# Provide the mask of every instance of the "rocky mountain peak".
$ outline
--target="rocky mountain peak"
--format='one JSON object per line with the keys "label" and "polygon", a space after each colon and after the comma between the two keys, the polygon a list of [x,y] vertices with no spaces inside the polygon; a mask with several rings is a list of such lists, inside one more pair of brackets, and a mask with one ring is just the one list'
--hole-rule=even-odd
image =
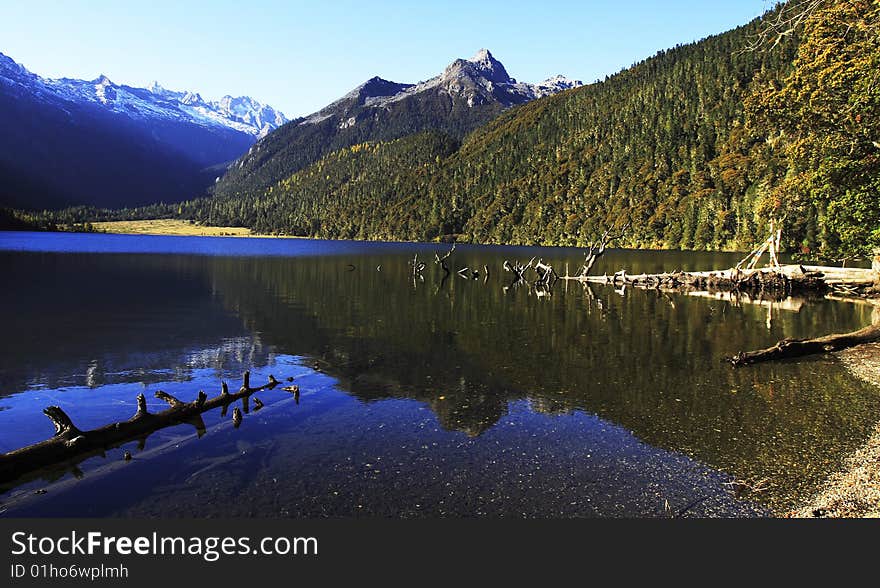
{"label": "rocky mountain peak", "polygon": [[489,50],[484,48],[479,50],[468,62],[474,65],[481,76],[495,83],[515,83],[515,80],[510,77],[503,64],[494,57]]}
{"label": "rocky mountain peak", "polygon": [[378,77],[371,78],[342,97],[320,110],[302,119],[299,124],[304,125],[319,123],[330,118],[336,119],[340,129],[345,129],[357,123],[358,117],[351,114],[358,108],[384,107],[403,100],[420,100],[422,96],[428,96],[440,93],[465,102],[469,108],[489,103],[494,103],[507,107],[577,86],[581,83],[558,75],[538,84],[521,83],[510,76],[502,63],[494,57],[490,51],[484,47],[469,59],[456,59],[439,75],[416,84],[397,83]]}

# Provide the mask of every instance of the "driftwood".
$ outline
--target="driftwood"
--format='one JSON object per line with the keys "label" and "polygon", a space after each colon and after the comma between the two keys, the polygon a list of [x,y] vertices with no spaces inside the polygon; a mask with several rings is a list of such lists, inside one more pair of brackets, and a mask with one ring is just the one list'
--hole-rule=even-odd
{"label": "driftwood", "polygon": [[441,257],[438,253],[435,253],[435,264],[439,264],[444,272],[444,276],[448,277],[450,273],[450,269],[447,267],[446,261],[451,255],[455,251],[456,244],[454,244],[449,251]]}
{"label": "driftwood", "polygon": [[552,266],[544,263],[540,258],[534,267],[538,277],[537,284],[544,286],[548,289],[552,289],[552,287],[559,278]]}
{"label": "driftwood", "polygon": [[785,339],[770,348],[755,351],[741,352],[729,358],[728,361],[735,367],[762,362],[798,357],[814,354],[837,351],[862,344],[880,341],[880,324],[874,324],[853,332],[842,334],[834,334],[812,339]]}
{"label": "driftwood", "polygon": [[505,271],[513,272],[514,276],[514,279],[511,285],[513,286],[529,282],[526,278],[526,274],[533,266],[536,258],[532,257],[526,265],[519,262],[511,262],[507,260],[504,261],[502,266]]}
{"label": "driftwood", "polygon": [[785,265],[778,268],[743,269],[733,268],[722,270],[691,272],[674,271],[657,274],[629,274],[623,269],[611,275],[595,276],[590,275],[564,276],[564,279],[586,282],[605,283],[617,286],[627,285],[647,289],[690,292],[694,291],[727,292],[780,300],[792,295],[822,295],[830,292],[849,297],[870,296],[874,289],[874,276],[871,270],[817,266]]}
{"label": "driftwood", "polygon": [[419,260],[418,254],[415,254],[413,259],[410,263],[412,269],[412,273],[413,285],[415,288],[417,281],[424,282],[424,277],[422,273],[426,266],[425,262]]}
{"label": "driftwood", "polygon": [[805,272],[798,276],[791,276],[781,271],[769,270],[742,270],[734,269],[712,272],[678,272],[659,274],[651,274],[629,275],[623,270],[608,278],[608,282],[614,284],[625,284],[644,288],[707,291],[719,291],[760,295],[764,294],[782,298],[795,294],[810,293],[824,294],[828,289],[821,273]]}
{"label": "driftwood", "polygon": [[[852,269],[822,266],[780,265],[778,257],[782,231],[776,225],[775,221],[770,221],[770,237],[753,250],[733,268],[724,270],[693,272],[674,271],[670,273],[629,275],[622,269],[611,276],[594,276],[590,273],[597,259],[604,254],[607,245],[613,240],[621,237],[630,224],[626,224],[619,235],[612,235],[610,229],[604,231],[598,240],[590,243],[580,272],[575,276],[566,275],[565,279],[583,281],[603,282],[618,286],[630,285],[641,288],[692,291],[718,291],[747,294],[780,299],[796,294],[824,294],[830,291],[839,295],[853,297],[873,294],[880,276],[880,256],[875,269]],[[765,268],[756,268],[764,252],[769,252],[770,264]]]}
{"label": "driftwood", "polygon": [[[136,439],[142,449],[147,437],[157,430],[183,423],[194,424],[200,437],[206,430],[200,414],[222,406],[224,417],[229,404],[242,399],[244,413],[248,412],[248,398],[257,391],[275,388],[280,382],[270,375],[266,384],[258,387],[249,387],[249,372],[244,372],[242,387],[236,393],[230,393],[226,383],[222,381],[220,394],[209,399],[203,391],[199,391],[197,399],[191,402],[184,402],[160,390],[155,393],[156,397],[168,403],[170,408],[157,413],[148,412],[144,395],[137,395],[137,412],[128,420],[109,424],[93,430],[83,431],[77,428],[71,419],[60,407],[50,406],[43,411],[55,426],[55,434],[50,439],[0,455],[0,485],[26,476],[47,467],[68,463],[77,463],[90,456],[103,454],[105,450]],[[233,420],[236,427],[241,424],[242,416],[237,406],[233,413]]]}
{"label": "driftwood", "polygon": [[736,270],[746,269],[751,270],[756,268],[764,252],[767,251],[770,259],[768,266],[776,270],[780,270],[780,264],[778,258],[778,253],[780,249],[782,229],[775,226],[775,222],[772,218],[770,221],[770,237],[753,250],[735,266]]}
{"label": "driftwood", "polygon": [[604,255],[606,248],[611,242],[624,236],[631,223],[627,222],[618,233],[612,235],[612,228],[606,229],[598,239],[589,243],[587,252],[585,254],[585,259],[579,274],[581,277],[589,275],[589,274],[598,258]]}

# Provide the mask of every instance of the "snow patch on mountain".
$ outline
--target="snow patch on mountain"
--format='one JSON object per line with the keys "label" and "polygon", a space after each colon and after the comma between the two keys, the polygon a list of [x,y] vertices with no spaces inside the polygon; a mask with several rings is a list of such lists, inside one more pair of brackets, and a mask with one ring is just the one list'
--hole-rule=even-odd
{"label": "snow patch on mountain", "polygon": [[563,75],[557,75],[533,85],[533,87],[537,97],[541,97],[553,94],[570,89],[582,86],[584,85],[582,81],[570,79]]}
{"label": "snow patch on mountain", "polygon": [[182,92],[165,89],[157,81],[144,88],[114,84],[105,74],[91,81],[65,78],[57,79],[43,78],[31,72],[7,56],[0,53],[0,85],[16,92],[30,94],[42,100],[92,104],[133,119],[149,119],[154,118],[191,123],[206,127],[219,127],[233,130],[260,138],[288,121],[282,113],[247,96],[234,97],[227,95],[217,101],[204,100],[199,93],[187,91]]}

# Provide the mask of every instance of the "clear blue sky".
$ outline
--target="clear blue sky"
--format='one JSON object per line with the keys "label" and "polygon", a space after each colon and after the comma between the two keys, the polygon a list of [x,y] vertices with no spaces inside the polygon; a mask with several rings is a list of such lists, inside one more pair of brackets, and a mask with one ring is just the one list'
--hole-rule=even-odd
{"label": "clear blue sky", "polygon": [[206,98],[216,99],[225,94],[248,95],[282,110],[290,118],[313,112],[374,75],[400,82],[416,82],[436,75],[456,57],[469,57],[483,46],[491,50],[517,80],[535,82],[558,73],[587,82],[606,76],[663,49],[727,30],[751,20],[775,4],[767,0],[684,0],[482,1],[410,2],[377,0],[304,2],[275,0],[151,1],[107,0],[0,0],[0,50],[42,77],[96,78],[103,73],[115,82],[143,87],[155,79],[168,89],[198,91]]}

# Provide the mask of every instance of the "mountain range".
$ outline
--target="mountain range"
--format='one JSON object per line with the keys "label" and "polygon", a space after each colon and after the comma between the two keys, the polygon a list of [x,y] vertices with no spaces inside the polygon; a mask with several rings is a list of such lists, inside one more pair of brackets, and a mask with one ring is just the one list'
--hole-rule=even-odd
{"label": "mountain range", "polygon": [[198,93],[168,91],[155,82],[148,89],[116,84],[103,75],[93,80],[47,79],[33,73],[4,54],[0,55],[0,203],[26,208],[57,207],[80,204],[114,207],[176,201],[203,193],[228,164],[248,149],[257,140],[288,121],[282,113],[247,96],[239,97],[225,96],[218,101],[205,101]]}
{"label": "mountain range", "polygon": [[[156,204],[122,210],[71,209],[45,214],[6,212],[6,223],[50,228],[96,220],[178,218],[211,225],[248,227],[258,233],[309,237],[583,246],[610,227],[628,226],[628,234],[616,244],[629,247],[748,250],[766,238],[773,218],[783,225],[783,247],[806,255],[851,259],[880,246],[880,156],[880,92],[880,4],[836,1],[808,5],[804,23],[763,46],[760,40],[774,34],[783,4],[741,27],[691,43],[678,45],[586,86],[558,76],[536,85],[517,82],[488,50],[452,62],[441,74],[420,83],[401,83],[373,77],[318,112],[286,123],[258,140],[218,178],[210,195],[170,205]],[[112,187],[116,178],[107,176],[103,180]]]}
{"label": "mountain range", "polygon": [[171,203],[213,192],[219,196],[257,192],[339,148],[371,140],[389,140],[426,130],[439,130],[459,138],[513,106],[582,85],[561,75],[536,84],[517,82],[488,50],[483,49],[470,59],[455,59],[440,75],[417,84],[392,82],[375,76],[316,113],[289,122],[282,113],[247,96],[205,100],[196,92],[168,90],[155,81],[145,89],[115,83],[103,75],[93,80],[42,78],[0,53],[0,205],[24,209],[59,208],[80,205],[114,208],[135,207],[161,202]]}
{"label": "mountain range", "polygon": [[[609,226],[631,227],[619,246],[695,249],[748,248],[764,237],[770,215],[789,199],[774,192],[788,169],[771,124],[759,118],[769,109],[757,106],[768,88],[782,88],[798,54],[799,36],[789,34],[770,51],[746,51],[765,21],[759,19],[733,30],[661,52],[600,81],[539,97],[540,86],[522,86],[485,50],[469,60],[455,60],[439,77],[411,86],[374,78],[314,115],[285,125],[256,143],[220,180],[212,197],[185,202],[171,210],[155,207],[132,212],[140,218],[173,216],[211,225],[248,227],[260,233],[326,238],[430,241],[438,239],[485,243],[584,246]],[[786,237],[812,248],[820,235],[816,209],[788,215]]]}
{"label": "mountain range", "polygon": [[439,75],[419,83],[401,83],[373,77],[322,109],[282,127],[257,142],[217,183],[214,193],[220,197],[258,193],[283,178],[315,162],[332,151],[367,141],[386,141],[429,130],[441,131],[457,139],[489,121],[508,108],[563,91],[581,86],[582,82],[558,75],[536,84],[522,83],[510,77],[503,64],[486,49],[482,49],[469,59],[456,59]]}
{"label": "mountain range", "polygon": [[394,103],[420,97],[429,92],[443,94],[453,99],[463,100],[469,108],[492,103],[508,106],[519,104],[564,90],[580,86],[582,82],[558,75],[537,84],[522,83],[509,76],[503,64],[494,57],[488,49],[481,49],[470,59],[457,59],[445,68],[443,73],[426,81],[415,84],[393,82],[377,77],[372,78],[328,106],[301,120],[299,124],[314,124],[338,115],[340,126],[352,125],[344,115],[354,113],[354,108],[358,106],[373,108],[387,108]]}

